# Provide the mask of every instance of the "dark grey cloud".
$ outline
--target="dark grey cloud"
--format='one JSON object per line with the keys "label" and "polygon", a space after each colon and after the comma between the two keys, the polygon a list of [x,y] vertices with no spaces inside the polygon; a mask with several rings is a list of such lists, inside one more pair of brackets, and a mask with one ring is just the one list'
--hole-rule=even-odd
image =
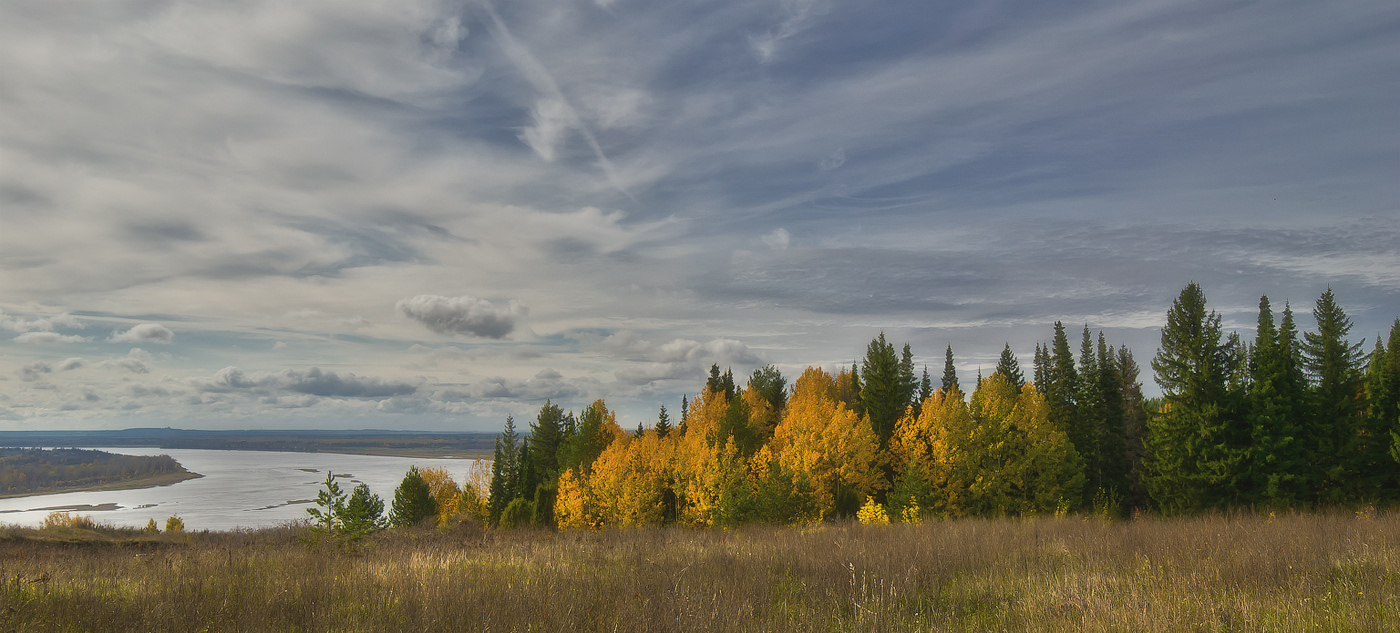
{"label": "dark grey cloud", "polygon": [[40,380],[44,375],[53,373],[53,367],[50,363],[43,361],[35,361],[22,366],[19,370],[20,379],[27,382],[32,382]]}
{"label": "dark grey cloud", "polygon": [[518,320],[525,316],[527,309],[517,301],[512,300],[502,307],[497,307],[488,301],[468,296],[450,297],[435,295],[419,295],[411,298],[400,300],[396,305],[397,310],[405,316],[421,323],[429,329],[440,334],[459,334],[483,338],[502,339],[515,329]]}
{"label": "dark grey cloud", "polygon": [[305,370],[284,370],[278,373],[264,372],[246,373],[236,367],[226,367],[209,378],[195,381],[201,389],[212,392],[257,391],[272,393],[283,391],[321,397],[378,399],[414,394],[419,386],[410,383],[390,381],[375,377],[363,377],[350,373],[343,374],[315,367]]}

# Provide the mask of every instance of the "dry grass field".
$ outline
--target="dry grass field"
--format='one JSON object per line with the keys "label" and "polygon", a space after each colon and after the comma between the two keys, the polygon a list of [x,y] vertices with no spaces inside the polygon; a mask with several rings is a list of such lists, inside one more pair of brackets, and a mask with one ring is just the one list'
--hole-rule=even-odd
{"label": "dry grass field", "polygon": [[727,531],[653,529],[591,533],[487,532],[472,530],[382,533],[357,550],[307,545],[301,527],[236,533],[144,535],[134,531],[65,528],[0,530],[0,631],[1055,631],[1392,631],[1400,627],[1400,514],[1386,513],[1241,515],[1111,522],[1079,518],[964,520],[878,527],[846,524],[793,528],[757,526]]}

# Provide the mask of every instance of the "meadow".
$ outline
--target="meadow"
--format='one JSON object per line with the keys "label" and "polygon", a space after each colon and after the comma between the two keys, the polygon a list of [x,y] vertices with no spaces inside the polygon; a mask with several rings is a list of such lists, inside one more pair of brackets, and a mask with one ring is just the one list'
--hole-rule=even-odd
{"label": "meadow", "polygon": [[0,631],[1057,631],[1393,631],[1400,620],[1400,514],[1385,512],[1317,514],[1243,514],[1113,521],[1086,518],[970,519],[876,526],[840,522],[801,527],[748,526],[729,530],[650,528],[588,532],[485,530],[464,524],[452,530],[389,530],[348,549],[329,541],[311,542],[306,527],[292,526],[258,531],[154,534],[99,527],[8,528],[0,532]]}

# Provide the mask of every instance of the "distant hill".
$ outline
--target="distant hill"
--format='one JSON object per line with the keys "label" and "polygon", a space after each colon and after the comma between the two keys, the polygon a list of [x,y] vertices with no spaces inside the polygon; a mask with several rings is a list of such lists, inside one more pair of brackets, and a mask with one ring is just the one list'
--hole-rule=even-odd
{"label": "distant hill", "polygon": [[492,454],[495,434],[377,430],[192,430],[167,428],[134,428],[118,430],[64,431],[0,431],[0,446],[99,447],[152,447],[156,448],[313,452],[430,457],[487,458]]}

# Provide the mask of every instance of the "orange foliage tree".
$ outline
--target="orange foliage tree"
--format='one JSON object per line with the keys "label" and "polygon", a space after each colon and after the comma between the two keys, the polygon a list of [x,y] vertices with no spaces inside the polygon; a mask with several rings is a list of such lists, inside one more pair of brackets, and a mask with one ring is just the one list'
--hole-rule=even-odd
{"label": "orange foliage tree", "polygon": [[822,369],[809,367],[797,381],[783,420],[776,427],[769,449],[777,462],[790,471],[804,475],[814,488],[819,509],[825,514],[835,508],[837,491],[845,485],[860,495],[869,495],[885,488],[887,484],[881,469],[883,457],[879,449],[879,441],[867,418],[859,417],[838,398],[837,382]]}

